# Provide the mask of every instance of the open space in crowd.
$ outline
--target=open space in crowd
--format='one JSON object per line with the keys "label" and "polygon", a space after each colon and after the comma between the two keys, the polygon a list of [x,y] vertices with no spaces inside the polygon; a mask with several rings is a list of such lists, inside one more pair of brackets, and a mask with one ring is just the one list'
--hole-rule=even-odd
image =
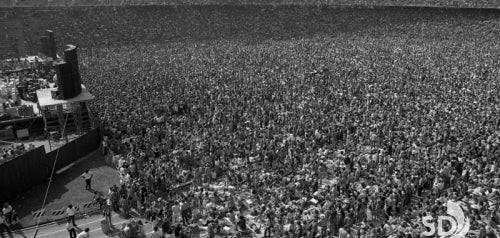
{"label": "open space in crowd", "polygon": [[[98,99],[90,105],[103,122],[103,150],[107,159],[117,167],[121,182],[102,199],[104,210],[115,210],[129,216],[132,208],[159,228],[152,237],[185,237],[197,233],[212,237],[223,235],[237,237],[421,237],[429,228],[422,218],[450,215],[450,204],[458,204],[466,219],[468,236],[497,238],[500,221],[500,95],[499,64],[500,11],[396,8],[363,9],[287,6],[181,6],[177,7],[135,7],[32,10],[3,10],[5,19],[14,19],[19,12],[26,16],[22,21],[29,50],[37,49],[38,29],[54,29],[60,45],[71,43],[80,47],[82,82]],[[123,235],[129,237],[145,236],[135,221],[123,227]],[[446,222],[443,229],[459,232],[464,226],[458,221],[459,229]]]}

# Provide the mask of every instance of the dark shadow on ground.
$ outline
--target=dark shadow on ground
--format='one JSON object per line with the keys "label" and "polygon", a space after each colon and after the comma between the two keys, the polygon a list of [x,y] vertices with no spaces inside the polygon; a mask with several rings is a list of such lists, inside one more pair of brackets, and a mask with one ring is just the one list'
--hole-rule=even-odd
{"label": "dark shadow on ground", "polygon": [[[104,160],[104,156],[97,150],[87,158],[66,171],[59,175],[54,175],[53,182],[51,183],[46,202],[46,214],[49,215],[50,211],[65,208],[70,204],[76,205],[77,204],[92,201],[94,191],[105,194],[107,193],[108,188],[114,184],[119,184],[119,179],[114,168],[106,164]],[[34,187],[27,192],[22,194],[16,199],[10,202],[20,218],[21,227],[31,226],[37,224],[30,212],[39,210],[42,206],[48,183],[48,181],[40,185]],[[89,168],[93,174],[92,187],[94,190],[90,191],[85,189],[85,182],[81,175]],[[48,219],[42,219],[40,223],[46,222]]]}

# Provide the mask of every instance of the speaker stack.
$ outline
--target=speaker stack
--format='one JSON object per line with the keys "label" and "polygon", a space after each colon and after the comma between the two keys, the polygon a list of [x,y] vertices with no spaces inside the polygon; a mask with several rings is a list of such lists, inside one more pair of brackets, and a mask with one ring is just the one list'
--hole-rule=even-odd
{"label": "speaker stack", "polygon": [[41,36],[40,38],[41,46],[41,53],[47,56],[49,55],[50,48],[49,43],[49,37],[45,36]]}
{"label": "speaker stack", "polygon": [[48,56],[53,58],[54,60],[57,59],[57,50],[55,41],[54,32],[51,30],[46,30],[46,36],[48,36],[49,40],[49,54]]}
{"label": "speaker stack", "polygon": [[55,41],[54,32],[50,30],[46,30],[45,33],[45,35],[40,37],[41,47],[41,53],[48,57],[50,57],[54,60],[58,59],[57,58],[57,50]]}
{"label": "speaker stack", "polygon": [[52,98],[57,99],[67,99],[72,98],[80,94],[82,90],[81,85],[81,81],[78,64],[77,54],[77,50],[76,46],[72,45],[67,45],[67,47],[64,51],[64,55],[65,61],[56,63],[55,67],[57,76],[57,83],[58,91],[52,91]]}
{"label": "speaker stack", "polygon": [[78,63],[77,54],[77,50],[76,46],[72,45],[68,45],[65,47],[67,47],[64,51],[64,57],[65,61],[69,63],[71,66],[72,71],[72,75],[73,89],[76,94],[77,95],[81,93],[81,81]]}

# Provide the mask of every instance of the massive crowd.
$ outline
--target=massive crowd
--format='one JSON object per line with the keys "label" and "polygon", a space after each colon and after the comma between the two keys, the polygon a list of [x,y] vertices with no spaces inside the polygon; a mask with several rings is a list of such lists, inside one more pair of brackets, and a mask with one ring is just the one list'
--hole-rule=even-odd
{"label": "massive crowd", "polygon": [[125,0],[84,0],[80,1],[70,0],[0,0],[0,6],[88,6],[111,5],[150,5],[193,4],[270,4],[305,4],[309,5],[320,4],[351,6],[406,6],[433,7],[454,7],[477,8],[498,8],[499,6],[495,0],[443,0],[439,1],[429,0],[385,0],[381,1],[373,0],[311,0],[307,1],[289,0],[285,1],[281,0],[270,1],[248,0],[229,1],[225,0],[205,0],[201,1],[193,0],[181,2],[170,0],[141,0],[137,1]]}
{"label": "massive crowd", "polygon": [[[487,50],[490,45],[479,46],[452,40],[440,42],[388,37],[381,39],[367,35],[343,36],[324,36],[249,44],[236,41],[139,45],[90,50],[83,59],[85,79],[100,101],[93,105],[106,123],[104,146],[119,168],[123,184],[115,203],[127,213],[132,206],[138,206],[150,217],[162,220],[167,234],[179,224],[189,225],[196,221],[208,227],[208,234],[216,234],[219,226],[236,233],[249,230],[250,234],[277,237],[353,236],[378,237],[385,235],[417,237],[427,228],[421,222],[422,217],[444,215],[449,201],[461,204],[471,224],[471,234],[493,237],[499,221],[498,161],[500,132],[498,80],[498,63],[493,60],[497,53]],[[193,178],[194,185],[180,193],[172,187]]]}
{"label": "massive crowd", "polygon": [[[362,22],[375,21],[365,28],[349,18],[333,22],[324,19],[332,16],[320,10],[296,11],[298,19],[320,24],[309,30],[309,24],[269,17],[271,10],[262,10],[262,17],[235,27],[218,27],[221,22],[201,23],[217,29],[183,29],[184,24],[191,26],[198,16],[180,22],[177,30],[168,32],[175,24],[160,19],[134,18],[136,9],[121,18],[104,20],[99,17],[84,25],[77,22],[71,27],[84,26],[82,32],[63,38],[95,38],[99,46],[82,50],[81,70],[84,83],[98,99],[92,106],[104,123],[103,149],[108,159],[117,166],[121,184],[111,189],[106,205],[127,215],[136,211],[146,215],[167,237],[179,237],[200,227],[212,237],[223,232],[243,236],[294,237],[383,237],[418,237],[426,230],[421,217],[445,215],[450,202],[460,204],[470,221],[470,233],[482,237],[495,237],[500,223],[499,169],[500,141],[498,47],[494,41],[499,36],[496,16],[435,17],[428,21],[407,19],[397,13],[379,18],[369,15]],[[140,225],[133,221],[124,228],[129,237],[137,236]],[[176,39],[192,39],[186,42],[160,42],[171,34]],[[288,13],[276,10],[273,15],[296,19]],[[120,31],[96,31],[115,24]],[[248,21],[252,12],[241,18]],[[205,34],[208,40],[199,40]]]}

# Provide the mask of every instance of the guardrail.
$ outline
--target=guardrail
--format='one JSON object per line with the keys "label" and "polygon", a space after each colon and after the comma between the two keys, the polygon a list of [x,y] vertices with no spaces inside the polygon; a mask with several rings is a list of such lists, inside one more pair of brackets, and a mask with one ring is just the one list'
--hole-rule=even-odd
{"label": "guardrail", "polygon": [[[32,213],[33,220],[38,221],[40,218],[40,223],[50,222],[62,220],[67,218],[66,208],[62,208],[60,209],[55,209],[48,212],[44,209],[34,211],[30,212]],[[82,203],[80,204],[76,204],[73,208],[75,211],[75,215],[87,215],[96,212],[100,210],[99,204],[94,201]]]}

